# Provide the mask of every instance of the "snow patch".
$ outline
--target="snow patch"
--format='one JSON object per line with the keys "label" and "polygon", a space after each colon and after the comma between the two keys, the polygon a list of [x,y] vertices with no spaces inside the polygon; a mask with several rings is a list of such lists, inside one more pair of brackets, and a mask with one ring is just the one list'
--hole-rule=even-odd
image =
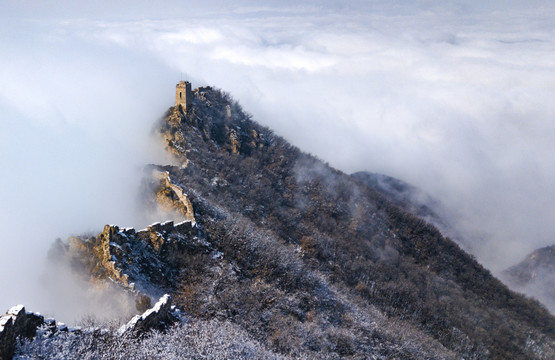
{"label": "snow patch", "polygon": [[24,305],[19,304],[9,309],[6,314],[9,315],[16,316],[24,309]]}
{"label": "snow patch", "polygon": [[110,242],[109,244],[111,247],[115,247],[121,250],[122,250],[122,247],[118,244],[114,242]]}
{"label": "snow patch", "polygon": [[158,301],[154,306],[146,311],[141,315],[136,315],[126,324],[122,326],[117,330],[116,335],[121,336],[127,332],[132,331],[138,328],[140,323],[145,322],[149,318],[156,318],[157,315],[167,316],[167,314],[162,315],[161,313],[163,308],[167,312],[171,307],[171,296],[168,294],[164,294]]}

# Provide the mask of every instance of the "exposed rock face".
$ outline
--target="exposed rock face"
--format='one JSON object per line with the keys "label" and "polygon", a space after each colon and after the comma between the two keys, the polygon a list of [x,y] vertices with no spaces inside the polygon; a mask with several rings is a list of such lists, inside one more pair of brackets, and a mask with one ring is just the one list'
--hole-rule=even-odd
{"label": "exposed rock face", "polygon": [[170,178],[168,172],[164,172],[154,169],[152,173],[152,177],[155,182],[157,182],[156,199],[157,202],[160,207],[167,212],[176,211],[185,219],[194,223],[195,222],[193,206],[191,202],[181,187],[173,183]]}
{"label": "exposed rock face", "polygon": [[181,110],[177,107],[175,107],[167,114],[168,118],[168,124],[171,124],[172,127],[167,129],[168,130],[164,133],[164,137],[166,144],[166,149],[173,155],[177,158],[181,158],[185,164],[187,161],[185,148],[178,145],[176,145],[184,141],[184,139],[181,133],[174,131],[180,125],[182,117]]}
{"label": "exposed rock face", "polygon": [[15,348],[17,338],[31,338],[35,336],[37,328],[43,324],[44,324],[44,317],[38,314],[32,313],[27,313],[23,305],[18,305],[8,310],[6,314],[0,317],[0,360],[6,360],[12,358]]}
{"label": "exposed rock face", "polygon": [[117,226],[107,224],[97,237],[86,239],[71,237],[67,243],[57,242],[51,254],[56,261],[68,261],[75,271],[89,274],[91,280],[106,280],[114,282],[126,290],[135,295],[137,309],[143,311],[151,304],[145,294],[157,294],[174,285],[179,274],[186,265],[184,253],[207,252],[211,251],[207,244],[199,240],[196,224],[188,220],[175,224],[172,220],[164,223],[155,223],[140,231],[130,228],[121,229]]}
{"label": "exposed rock face", "polygon": [[147,310],[143,314],[134,316],[126,325],[121,327],[116,333],[121,336],[126,334],[138,336],[152,329],[161,330],[165,329],[169,325],[176,321],[176,317],[172,313],[171,296],[165,293],[152,308]]}

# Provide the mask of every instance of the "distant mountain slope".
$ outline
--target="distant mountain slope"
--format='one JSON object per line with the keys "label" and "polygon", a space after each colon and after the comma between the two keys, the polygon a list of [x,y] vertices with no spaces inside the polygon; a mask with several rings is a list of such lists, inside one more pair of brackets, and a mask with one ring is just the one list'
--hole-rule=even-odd
{"label": "distant mountain slope", "polygon": [[[88,271],[88,276],[118,283],[129,291],[138,291],[151,296],[163,291],[171,294],[176,304],[197,324],[224,323],[256,344],[257,351],[279,357],[325,359],[555,359],[555,319],[538,303],[511,291],[431,224],[408,212],[414,204],[404,199],[404,185],[392,180],[373,176],[397,189],[390,192],[372,182],[372,176],[345,174],[302,152],[268,129],[257,124],[224,92],[211,88],[196,89],[191,104],[184,113],[179,108],[170,108],[159,125],[159,132],[175,161],[173,165],[151,165],[148,171],[158,175],[146,180],[144,186],[149,205],[173,209],[190,222],[157,224],[141,231],[108,226],[96,237],[72,240],[67,244],[57,244],[58,254],[69,254],[72,266]],[[425,206],[415,213],[434,216]],[[188,328],[186,322],[169,334]]]}
{"label": "distant mountain slope", "polygon": [[503,272],[502,276],[505,281],[517,290],[531,294],[536,297],[550,309],[552,313],[555,312],[555,245],[538,249],[527,255],[525,259],[518,264],[509,268]]}

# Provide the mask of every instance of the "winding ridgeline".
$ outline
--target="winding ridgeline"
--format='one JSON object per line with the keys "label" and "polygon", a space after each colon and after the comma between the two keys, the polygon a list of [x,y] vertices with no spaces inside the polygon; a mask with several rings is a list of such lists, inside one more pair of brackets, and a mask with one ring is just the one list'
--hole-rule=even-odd
{"label": "winding ridgeline", "polygon": [[380,190],[370,176],[345,174],[295,147],[255,121],[227,93],[208,87],[191,90],[189,82],[177,85],[176,105],[168,110],[156,129],[174,160],[171,165],[148,165],[143,188],[147,208],[161,210],[173,219],[138,231],[107,225],[97,237],[74,237],[54,245],[49,255],[55,262],[66,262],[75,273],[92,281],[112,283],[133,299],[140,314],[118,329],[93,328],[61,331],[39,326],[37,332],[29,331],[11,346],[19,358],[54,358],[62,352],[64,358],[90,358],[331,359],[555,359],[555,318],[539,303],[509,290],[455,243],[408,208],[399,206],[389,193]]}

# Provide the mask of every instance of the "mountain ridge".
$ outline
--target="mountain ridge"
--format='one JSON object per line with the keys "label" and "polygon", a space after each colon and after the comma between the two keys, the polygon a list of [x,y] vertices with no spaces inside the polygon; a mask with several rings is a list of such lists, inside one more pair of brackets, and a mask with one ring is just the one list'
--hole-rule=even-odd
{"label": "mountain ridge", "polygon": [[[250,146],[248,116],[227,119],[224,115],[212,124],[208,121],[198,123],[199,114],[206,100],[196,98],[193,103],[192,111],[183,114],[181,126],[183,135],[190,134],[186,141],[177,143],[182,148],[200,149],[195,142],[195,128],[202,131],[201,137],[219,149],[222,160],[216,163],[238,161],[243,166],[253,166],[252,174],[264,174],[260,181],[245,185],[250,181],[240,178],[234,182],[239,186],[236,192],[237,198],[230,200],[230,204],[248,209],[247,217],[263,224],[274,217],[278,220],[273,223],[273,230],[285,240],[310,248],[317,248],[320,256],[328,261],[324,245],[332,233],[337,239],[341,237],[336,228],[367,236],[375,236],[379,254],[384,263],[395,262],[400,253],[411,258],[414,263],[459,284],[463,293],[471,292],[476,297],[475,301],[482,297],[493,306],[506,306],[513,311],[521,305],[526,309],[530,300],[519,295],[513,294],[470,256],[461,251],[455,243],[448,239],[444,239],[434,227],[411,215],[407,214],[373,191],[358,183],[349,181],[348,176],[299,151],[263,128],[253,129],[270,141],[263,148],[261,159],[249,161],[249,156],[256,147]],[[194,177],[194,169],[172,170],[169,174],[179,182],[182,178],[184,187],[198,188],[198,182],[188,181]],[[381,230],[376,234],[360,224],[365,214],[372,214],[376,224],[391,222],[393,226],[400,225],[399,229],[380,226]],[[228,183],[227,190],[231,190],[235,171],[231,165],[228,169],[218,169],[218,176]],[[352,190],[346,187],[356,185],[354,190],[364,193],[374,201],[358,205]],[[210,167],[208,162],[196,156],[193,150],[186,161],[201,162],[204,172]],[[405,316],[411,303],[405,300],[392,314]],[[524,314],[519,314],[529,326],[534,327],[543,321]],[[319,231],[302,229],[298,221],[306,223],[306,219],[313,221]],[[209,98],[210,107],[219,104],[217,93],[204,94],[204,99]],[[544,322],[551,323],[552,319],[548,312],[536,304]],[[263,198],[273,191],[279,195],[280,205]],[[309,237],[323,231],[328,233],[312,245]],[[365,281],[353,285],[359,285],[359,289],[372,288],[371,283]],[[338,226],[338,221],[350,220],[352,227]],[[318,219],[316,213],[325,213],[329,215],[323,222]],[[205,194],[210,195],[218,191],[217,187],[207,189]],[[356,207],[348,211],[339,208],[339,204]],[[409,298],[419,291],[415,289],[408,294],[400,293]],[[238,144],[234,142],[234,134],[240,133]],[[224,114],[225,97],[220,108],[220,113]],[[382,305],[386,310],[392,305],[384,301]],[[264,188],[259,196],[252,190]],[[297,230],[296,239],[291,236],[291,230]],[[298,210],[302,215],[290,219]],[[297,192],[287,191],[291,187],[297,187]],[[323,189],[325,193],[322,199],[317,199]],[[290,230],[282,224],[294,224]],[[381,303],[373,294],[373,303]],[[279,211],[285,207],[293,213]],[[348,276],[343,274],[345,281],[352,281]],[[254,162],[263,163],[256,169]],[[238,198],[247,199],[242,205]],[[262,202],[266,207],[257,209]],[[357,205],[367,207],[356,210]],[[276,189],[272,189],[272,184],[277,184]],[[403,221],[394,221],[399,216]],[[547,330],[552,329],[552,325],[547,325]],[[246,151],[241,150],[246,143]],[[269,157],[268,152],[276,152]]]}
{"label": "mountain ridge", "polygon": [[[276,356],[299,358],[348,358],[453,359],[458,358],[491,359],[548,359],[555,356],[555,318],[537,302],[511,291],[450,239],[444,237],[437,228],[407,211],[359,176],[345,174],[293,146],[267,128],[259,125],[226,92],[207,87],[196,89],[185,111],[179,107],[170,108],[157,126],[168,152],[174,156],[174,165],[151,165],[150,169],[165,176],[146,179],[144,188],[149,206],[162,205],[189,219],[187,230],[176,228],[173,223],[158,224],[139,232],[107,226],[97,237],[78,240],[78,259],[93,259],[88,271],[93,278],[104,278],[129,287],[129,282],[140,280],[160,288],[155,291],[143,285],[140,291],[169,292],[176,305],[197,322],[206,324],[212,321],[226,322],[246,333],[249,338]],[[106,275],[105,270],[118,271],[120,277]],[[150,275],[150,280],[141,279],[140,271]],[[171,251],[162,250],[171,245]]]}

